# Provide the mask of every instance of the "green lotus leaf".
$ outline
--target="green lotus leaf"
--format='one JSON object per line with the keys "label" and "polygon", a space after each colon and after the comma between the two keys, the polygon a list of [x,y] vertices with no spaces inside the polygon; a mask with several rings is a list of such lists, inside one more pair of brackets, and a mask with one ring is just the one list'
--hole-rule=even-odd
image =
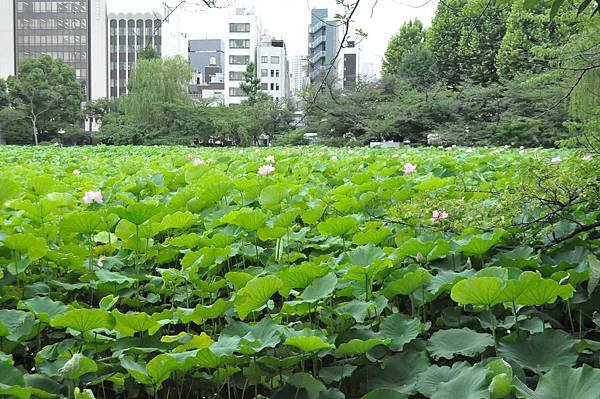
{"label": "green lotus leaf", "polygon": [[541,333],[532,335],[515,342],[511,342],[505,339],[500,341],[498,352],[505,360],[512,361],[521,366],[539,374],[546,372],[556,365],[563,365],[570,366],[574,365],[578,358],[578,354],[574,347],[575,342],[569,334],[560,330],[548,329]]}
{"label": "green lotus leaf", "polygon": [[431,191],[439,189],[448,185],[452,183],[452,179],[446,179],[434,176],[429,176],[418,184],[413,187],[419,191]]}
{"label": "green lotus leaf", "polygon": [[269,298],[284,286],[280,279],[275,276],[266,276],[264,277],[257,277],[251,280],[242,288],[237,292],[234,303],[235,308],[239,316],[243,321],[247,316],[247,315],[265,305]]}
{"label": "green lotus leaf", "polygon": [[428,357],[424,351],[406,350],[397,354],[385,357],[382,362],[368,365],[358,370],[353,374],[353,378],[365,381],[367,392],[379,389],[388,389],[403,394],[410,395],[416,392],[417,377],[429,367]]}
{"label": "green lotus leaf", "polygon": [[451,291],[451,296],[452,300],[462,305],[492,306],[501,302],[502,302],[502,296],[503,288],[501,279],[497,277],[472,277],[461,281],[460,281],[454,285]]}
{"label": "green lotus leaf", "polygon": [[165,215],[162,220],[160,224],[160,230],[162,231],[170,229],[180,229],[189,228],[195,221],[196,217],[192,213],[188,211],[184,212],[178,210],[177,212],[170,214]]}
{"label": "green lotus leaf", "polygon": [[277,216],[274,221],[273,224],[274,227],[284,228],[288,228],[293,225],[297,218],[302,212],[300,208],[291,208],[284,211]]}
{"label": "green lotus leaf", "polygon": [[226,280],[232,284],[235,290],[239,290],[244,287],[245,287],[248,282],[254,278],[254,276],[248,273],[244,272],[230,272],[225,275]]}
{"label": "green lotus leaf", "polygon": [[221,218],[221,222],[232,224],[241,227],[245,230],[251,232],[256,231],[260,227],[264,225],[268,217],[265,213],[260,210],[253,209],[249,208],[244,208],[237,210],[233,211]]}
{"label": "green lotus leaf", "polygon": [[[541,376],[535,391],[539,398],[550,399],[581,399],[586,398],[595,399],[600,397],[600,369],[594,368],[587,365],[577,368],[571,368],[565,365],[556,365],[550,369],[550,371]],[[525,398],[530,398],[526,394]]]}
{"label": "green lotus leaf", "polygon": [[263,207],[267,209],[272,207],[279,206],[281,202],[285,199],[289,192],[289,188],[281,184],[266,186],[261,192],[259,198],[259,202]]}
{"label": "green lotus leaf", "polygon": [[466,327],[461,329],[450,329],[437,331],[431,337],[428,342],[427,348],[430,353],[436,360],[442,358],[450,359],[454,358],[457,354],[469,357],[482,353],[486,348],[494,345],[494,340],[490,334],[482,333],[478,333]]}
{"label": "green lotus leaf", "polygon": [[64,217],[61,223],[61,228],[65,231],[85,234],[90,235],[96,232],[101,223],[101,218],[98,213],[90,211],[79,211],[81,212],[72,213]]}
{"label": "green lotus leaf", "polygon": [[371,391],[365,395],[360,398],[362,399],[406,399],[409,397],[406,395],[391,389],[387,389],[378,389]]}
{"label": "green lotus leaf", "polygon": [[15,233],[5,238],[4,243],[8,248],[21,253],[27,253],[30,259],[33,261],[40,259],[48,252],[48,247],[46,242],[43,238],[34,236],[33,234],[27,233]]}
{"label": "green lotus leaf", "polygon": [[325,385],[319,380],[315,378],[311,375],[303,372],[294,374],[288,379],[288,384],[296,388],[305,390],[307,394],[307,399],[319,399],[319,395],[326,390]]}
{"label": "green lotus leaf", "polygon": [[313,204],[305,210],[302,211],[301,216],[303,222],[309,225],[315,224],[322,218],[325,208],[325,207],[319,204]]}
{"label": "green lotus leaf", "polygon": [[150,330],[160,325],[144,312],[133,312],[124,314],[115,309],[111,313],[115,321],[114,329],[119,332],[123,336],[134,336],[135,333]]}
{"label": "green lotus leaf", "polygon": [[119,206],[111,208],[111,212],[117,215],[122,219],[124,219],[136,225],[140,225],[147,221],[162,211],[162,207],[156,203],[150,203],[136,202],[126,206],[128,207]]}
{"label": "green lotus leaf", "polygon": [[589,265],[589,279],[587,287],[588,296],[591,297],[594,291],[600,282],[600,261],[597,257],[592,254],[588,254],[587,260]]}
{"label": "green lotus leaf", "polygon": [[400,247],[398,253],[400,258],[404,258],[408,256],[415,258],[421,256],[426,260],[430,261],[445,257],[450,251],[450,244],[448,240],[443,239],[424,241],[420,238],[411,238],[407,240],[397,238],[397,243]]}
{"label": "green lotus leaf", "polygon": [[431,396],[430,399],[454,399],[458,398],[471,399],[489,398],[489,393],[487,388],[488,384],[486,377],[486,369],[480,366],[474,366],[474,367],[462,369],[455,377],[447,381],[440,382]]}
{"label": "green lotus leaf", "polygon": [[389,282],[382,292],[387,298],[391,298],[397,295],[409,295],[420,287],[426,286],[431,280],[433,276],[425,269],[419,268],[414,271],[406,273],[402,278]]}
{"label": "green lotus leaf", "polygon": [[146,366],[147,372],[153,382],[155,386],[160,386],[163,382],[169,378],[172,372],[179,369],[179,364],[173,357],[166,354],[159,354],[149,361]]}
{"label": "green lotus leaf", "polygon": [[388,339],[371,338],[366,340],[357,339],[353,339],[347,342],[340,344],[335,352],[335,356],[356,355],[363,354],[367,352],[377,346],[382,345],[387,346],[391,341]]}
{"label": "green lotus leaf", "polygon": [[332,382],[338,382],[345,378],[351,377],[353,373],[357,368],[357,366],[347,363],[342,365],[325,367],[321,368],[319,372],[319,378],[329,385]]}
{"label": "green lotus leaf", "polygon": [[147,385],[152,385],[152,379],[148,374],[147,370],[145,366],[135,362],[133,358],[127,356],[123,356],[119,358],[120,364],[135,380],[142,384]]}
{"label": "green lotus leaf", "polygon": [[311,282],[301,294],[300,297],[304,300],[310,301],[314,301],[322,299],[332,294],[335,289],[338,280],[336,274],[332,272],[322,277],[317,278]]}
{"label": "green lotus leaf", "polygon": [[327,274],[327,268],[320,267],[313,263],[306,262],[299,265],[293,265],[276,273],[276,276],[282,281],[283,285],[281,290],[282,296],[288,296],[290,291],[293,289],[305,289],[314,280]]}
{"label": "green lotus leaf", "polygon": [[362,231],[357,232],[352,238],[352,242],[356,245],[363,245],[370,244],[377,245],[390,236],[392,232],[389,228],[385,227],[379,228],[369,228]]}
{"label": "green lotus leaf", "polygon": [[78,381],[82,375],[98,371],[98,367],[95,361],[89,358],[84,355],[79,353],[75,353],[59,370],[58,374],[60,377],[74,381]]}
{"label": "green lotus leaf", "polygon": [[400,313],[397,313],[385,318],[381,323],[379,329],[379,336],[390,340],[389,348],[395,351],[403,351],[404,346],[416,338],[422,330],[421,323],[418,319],[414,319]]}
{"label": "green lotus leaf", "polygon": [[490,395],[490,399],[502,399],[507,397],[511,394],[513,390],[512,377],[505,374],[499,374],[494,376],[488,388]]}
{"label": "green lotus leaf", "polygon": [[320,234],[326,236],[332,236],[341,237],[347,234],[358,226],[358,222],[356,218],[349,216],[341,216],[337,217],[331,217],[322,222],[321,222],[316,226]]}
{"label": "green lotus leaf", "polygon": [[188,323],[192,321],[198,325],[202,325],[205,321],[218,318],[223,316],[227,310],[234,305],[229,301],[220,298],[212,304],[207,306],[199,305],[192,309],[188,309],[178,308],[177,314],[183,323]]}
{"label": "green lotus leaf", "polygon": [[39,320],[45,323],[49,323],[51,318],[67,311],[68,307],[61,302],[57,302],[47,297],[36,296],[36,297],[31,298],[20,302],[19,307],[21,309],[31,310]]}
{"label": "green lotus leaf", "polygon": [[72,309],[65,313],[56,316],[50,321],[50,325],[54,327],[59,327],[70,328],[77,331],[84,332],[99,328],[112,329],[115,324],[115,320],[111,313],[98,309]]}
{"label": "green lotus leaf", "polygon": [[358,247],[346,253],[345,255],[352,266],[353,265],[364,267],[368,267],[373,264],[377,260],[383,258],[385,254],[382,249],[372,244],[362,246]]}
{"label": "green lotus leaf", "polygon": [[324,349],[330,349],[335,348],[335,346],[323,341],[320,337],[314,336],[297,336],[293,337],[288,337],[283,344],[297,348],[304,352],[309,352],[318,351]]}
{"label": "green lotus leaf", "polygon": [[0,335],[11,341],[18,342],[23,338],[31,335],[37,322],[33,314],[31,313],[18,310],[8,309],[0,309]]}
{"label": "green lotus leaf", "polygon": [[94,395],[92,390],[88,389],[86,389],[80,390],[79,387],[75,387],[74,392],[74,399],[96,399]]}
{"label": "green lotus leaf", "polygon": [[497,257],[498,257],[499,263],[505,267],[514,267],[522,269],[528,267],[534,267],[540,264],[540,258],[535,252],[533,248],[520,246],[521,247],[517,247],[510,251],[500,253]]}
{"label": "green lotus leaf", "polygon": [[458,244],[457,251],[463,253],[468,256],[482,256],[492,247],[500,242],[505,232],[499,229],[492,232],[485,233],[478,235],[473,235],[455,242]]}
{"label": "green lotus leaf", "polygon": [[517,304],[527,306],[540,306],[549,303],[554,303],[559,296],[564,300],[569,299],[573,294],[574,290],[571,285],[561,285],[556,281],[549,279],[543,279],[538,272],[534,272],[526,271],[521,274],[518,280],[509,280],[506,284],[501,296],[501,301],[506,302],[514,302]]}
{"label": "green lotus leaf", "polygon": [[448,382],[460,376],[464,372],[468,373],[471,369],[471,364],[464,362],[453,362],[451,367],[445,366],[432,365],[425,371],[418,376],[417,389],[421,394],[427,397],[430,397],[436,393],[440,385],[445,382]]}

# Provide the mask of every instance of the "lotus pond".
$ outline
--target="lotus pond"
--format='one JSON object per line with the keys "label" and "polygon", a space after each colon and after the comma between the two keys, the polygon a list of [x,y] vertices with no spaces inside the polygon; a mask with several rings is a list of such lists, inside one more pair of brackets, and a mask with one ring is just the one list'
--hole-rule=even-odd
{"label": "lotus pond", "polygon": [[600,274],[598,222],[600,218],[599,157],[568,150],[468,149],[333,149],[323,148],[201,149],[154,147],[0,148],[0,396],[8,398],[265,398],[302,399],[491,398],[600,399]]}

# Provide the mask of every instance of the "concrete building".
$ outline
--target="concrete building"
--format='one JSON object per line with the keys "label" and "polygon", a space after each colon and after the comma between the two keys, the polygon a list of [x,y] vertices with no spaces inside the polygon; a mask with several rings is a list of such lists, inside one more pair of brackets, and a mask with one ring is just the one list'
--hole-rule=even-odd
{"label": "concrete building", "polygon": [[109,81],[108,93],[111,99],[127,94],[130,75],[137,60],[140,51],[146,47],[153,47],[160,55],[162,51],[161,16],[150,13],[130,13],[109,14],[109,57],[108,61]]}
{"label": "concrete building", "polygon": [[228,27],[227,27],[224,75],[225,101],[225,105],[233,105],[241,103],[246,97],[244,92],[240,87],[240,83],[243,79],[243,75],[248,65],[252,62],[256,62],[256,50],[260,29],[258,18],[250,11],[243,8],[238,8],[233,15],[230,15],[227,20]]}
{"label": "concrete building", "polygon": [[295,56],[291,58],[290,67],[291,96],[293,102],[298,110],[302,108],[301,103],[301,93],[305,90],[309,83],[308,72],[308,61],[306,56]]}
{"label": "concrete building", "polygon": [[211,100],[211,105],[225,104],[224,75],[223,70],[225,58],[225,49],[223,39],[203,39],[201,40],[188,40],[188,60],[194,71],[194,76],[192,84],[190,86],[190,94],[193,99],[206,99]]}
{"label": "concrete building", "polygon": [[[337,66],[338,62],[335,57],[339,47],[339,37],[338,28],[339,22],[328,19],[328,9],[311,9],[311,21],[308,31],[308,39],[309,47],[308,51],[309,59],[309,77],[311,82],[314,82],[317,78],[325,73],[332,64],[337,71]],[[338,72],[334,71],[333,76]]]}
{"label": "concrete building", "polygon": [[287,52],[284,40],[278,40],[268,37],[263,37],[260,44],[257,48],[257,75],[261,80],[261,90],[266,91],[275,101],[289,98],[290,94],[289,62],[287,58]]}
{"label": "concrete building", "polygon": [[78,80],[87,99],[107,98],[107,37],[107,25],[106,0],[64,0],[60,1],[18,0],[0,0],[0,79],[17,73],[19,63],[26,58],[46,54],[54,58],[58,58],[74,68]]}
{"label": "concrete building", "polygon": [[339,78],[343,90],[351,90],[355,89],[360,77],[360,51],[353,41],[347,41],[345,44],[340,55],[340,59],[341,65],[339,69]]}

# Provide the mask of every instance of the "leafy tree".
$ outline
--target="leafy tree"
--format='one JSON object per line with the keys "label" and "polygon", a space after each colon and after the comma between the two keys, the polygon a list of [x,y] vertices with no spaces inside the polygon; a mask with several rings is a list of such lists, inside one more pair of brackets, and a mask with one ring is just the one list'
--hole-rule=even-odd
{"label": "leafy tree", "polygon": [[399,65],[398,72],[398,76],[409,84],[413,88],[425,94],[425,100],[428,100],[430,90],[437,85],[439,79],[435,57],[431,51],[425,47],[421,45],[405,53]]}
{"label": "leafy tree", "polygon": [[555,19],[549,19],[544,7],[540,5],[534,8],[528,8],[521,2],[514,2],[506,22],[506,32],[500,45],[496,59],[496,68],[501,79],[510,79],[521,73],[539,73],[550,69],[552,61],[556,59],[558,55],[554,49],[566,43],[570,36],[577,31],[576,11],[565,7]]}
{"label": "leafy tree", "polygon": [[243,80],[240,84],[240,87],[248,97],[247,102],[252,105],[258,102],[266,100],[270,98],[268,94],[261,90],[261,79],[257,76],[256,65],[255,63],[251,62],[246,68],[243,74]]}
{"label": "leafy tree", "polygon": [[156,129],[160,129],[166,116],[164,104],[191,104],[191,100],[188,94],[188,86],[193,74],[192,68],[186,60],[178,56],[173,58],[161,59],[146,59],[138,61],[135,66],[129,83],[130,87],[129,94],[122,99],[123,112],[136,124],[147,124]]}
{"label": "leafy tree", "polygon": [[37,146],[40,126],[50,123],[64,125],[74,124],[80,121],[81,115],[80,108],[83,97],[80,84],[76,80],[74,70],[60,59],[53,59],[47,55],[42,55],[36,58],[27,58],[19,65],[17,77],[9,77],[8,82],[9,93],[15,108],[22,113],[24,118],[31,123],[34,142]]}
{"label": "leafy tree", "polygon": [[433,53],[436,59],[440,74],[443,80],[450,86],[455,86],[459,84],[461,80],[461,54],[457,51],[459,47],[463,31],[463,27],[467,24],[462,12],[467,0],[448,0],[438,5],[435,16],[430,27],[427,32],[427,46]]}
{"label": "leafy tree", "polygon": [[425,37],[425,31],[421,22],[417,19],[404,23],[401,27],[398,33],[393,36],[388,43],[388,47],[385,53],[382,68],[382,74],[394,74],[398,73],[400,64],[406,53],[412,51],[414,48],[419,47],[424,43]]}
{"label": "leafy tree", "polygon": [[156,49],[150,45],[148,45],[138,52],[138,60],[148,60],[159,59],[160,55]]}
{"label": "leafy tree", "polygon": [[498,81],[498,74],[496,68],[496,57],[505,32],[505,16],[509,8],[505,3],[495,2],[490,2],[486,0],[468,0],[461,10],[464,20],[468,22],[463,25],[461,31],[458,50],[461,74],[461,80],[479,84],[487,84]]}

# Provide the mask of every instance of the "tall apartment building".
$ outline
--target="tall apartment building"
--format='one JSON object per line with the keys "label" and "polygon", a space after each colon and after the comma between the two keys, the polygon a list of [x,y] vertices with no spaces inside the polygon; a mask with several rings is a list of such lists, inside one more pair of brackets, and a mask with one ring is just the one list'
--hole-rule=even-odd
{"label": "tall apartment building", "polygon": [[266,37],[263,37],[260,44],[257,48],[257,74],[261,81],[261,90],[265,91],[275,100],[280,100],[289,98],[290,92],[289,63],[287,57],[287,51],[284,41]]}
{"label": "tall apartment building", "polygon": [[17,73],[19,63],[26,58],[46,54],[62,60],[74,68],[76,76],[87,99],[107,98],[107,25],[106,0],[53,0],[49,1],[31,0],[0,0],[0,79]]}
{"label": "tall apartment building", "polygon": [[243,75],[248,65],[252,62],[256,62],[256,50],[260,29],[258,18],[251,12],[243,8],[238,8],[233,15],[230,15],[227,20],[228,26],[226,38],[226,55],[224,72],[225,84],[225,105],[240,104],[246,97],[244,92],[240,87],[240,83],[243,79]]}
{"label": "tall apartment building", "polygon": [[300,94],[306,87],[308,83],[308,61],[306,56],[294,56],[291,60],[290,78],[291,80],[291,93],[293,97],[298,97]]}
{"label": "tall apartment building", "polygon": [[[309,59],[309,79],[313,82],[321,75],[332,65],[337,71],[337,61],[335,57],[339,46],[338,27],[339,22],[328,20],[328,9],[311,9],[311,21],[308,31],[308,39],[309,47],[308,51]],[[338,72],[334,72],[334,77],[337,73]]]}
{"label": "tall apartment building", "polygon": [[347,41],[344,46],[340,55],[340,59],[341,65],[339,69],[339,77],[343,90],[352,90],[356,88],[360,75],[360,52],[354,41]]}
{"label": "tall apartment building", "polygon": [[128,84],[131,72],[141,50],[148,46],[152,46],[160,55],[162,51],[161,16],[150,13],[123,13],[118,14],[109,14],[109,57],[108,61],[109,81],[109,98],[115,98],[128,93]]}
{"label": "tall apartment building", "polygon": [[219,104],[224,103],[225,99],[224,86],[224,73],[223,73],[225,49],[223,39],[204,39],[202,40],[188,40],[188,60],[194,71],[194,80],[190,87],[190,93],[193,98],[198,99],[202,98],[207,99],[212,99],[214,104]]}

